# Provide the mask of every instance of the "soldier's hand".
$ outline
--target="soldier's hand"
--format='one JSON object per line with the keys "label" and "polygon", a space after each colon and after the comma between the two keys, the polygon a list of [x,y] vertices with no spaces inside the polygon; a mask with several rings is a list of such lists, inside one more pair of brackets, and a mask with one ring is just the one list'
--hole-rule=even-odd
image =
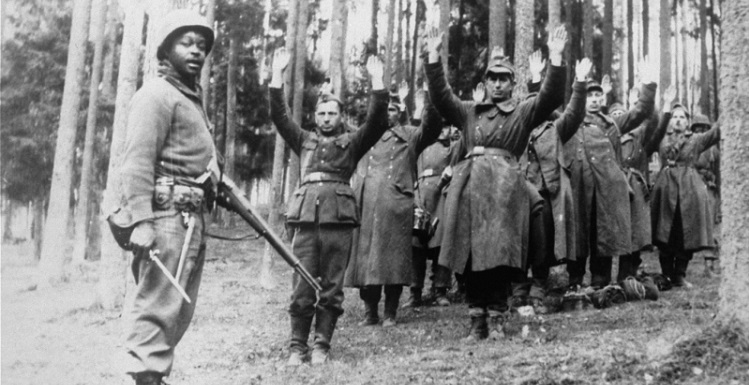
{"label": "soldier's hand", "polygon": [[486,95],[486,91],[485,86],[483,82],[479,82],[473,91],[472,95],[472,99],[477,103],[480,103],[484,101]]}
{"label": "soldier's hand", "polygon": [[607,74],[605,75],[604,75],[602,79],[601,86],[603,90],[603,93],[607,95],[610,94],[613,89],[613,87],[610,76]]}
{"label": "soldier's hand", "polygon": [[531,75],[531,81],[535,83],[540,82],[541,78],[541,74],[547,62],[543,59],[542,54],[540,50],[537,50],[529,56],[529,71]]}
{"label": "soldier's hand", "polygon": [[155,241],[155,235],[154,226],[151,221],[144,221],[137,224],[130,237],[130,243],[133,248],[134,252],[146,251],[151,249]]}
{"label": "soldier's hand", "polygon": [[414,116],[421,116],[420,114],[422,113],[424,108],[426,97],[426,92],[422,88],[415,93],[414,99],[414,103],[415,109]]}
{"label": "soldier's hand", "polygon": [[579,82],[585,82],[592,68],[592,64],[591,60],[586,57],[577,62],[575,69],[576,76],[575,80]]}
{"label": "soldier's hand", "polygon": [[567,32],[564,26],[558,26],[550,35],[547,44],[549,51],[549,59],[552,65],[559,66],[562,64],[562,54],[566,45],[568,37]]}
{"label": "soldier's hand", "polygon": [[639,98],[640,91],[638,87],[636,86],[631,89],[630,89],[628,97],[628,105],[630,109],[633,106],[638,102]]}
{"label": "soldier's hand", "polygon": [[383,74],[384,76],[384,67],[383,63],[381,59],[375,55],[369,56],[366,66],[367,70],[369,74],[372,85],[372,90],[381,90],[385,89]]}
{"label": "soldier's hand", "polygon": [[437,27],[433,27],[428,30],[426,40],[427,44],[428,60],[429,63],[434,63],[438,62],[439,58],[439,52],[441,47],[442,41],[442,34]]}
{"label": "soldier's hand", "polygon": [[677,90],[676,88],[672,83],[665,91],[663,95],[663,112],[670,112],[672,107],[673,102],[676,100],[677,94]]}
{"label": "soldier's hand", "polygon": [[271,81],[269,85],[272,88],[281,88],[283,84],[283,74],[290,61],[290,56],[284,47],[282,47],[275,51],[273,56],[272,69],[272,74]]}
{"label": "soldier's hand", "polygon": [[402,103],[404,103],[410,91],[410,89],[408,84],[405,80],[400,83],[398,90],[398,95],[401,102]]}

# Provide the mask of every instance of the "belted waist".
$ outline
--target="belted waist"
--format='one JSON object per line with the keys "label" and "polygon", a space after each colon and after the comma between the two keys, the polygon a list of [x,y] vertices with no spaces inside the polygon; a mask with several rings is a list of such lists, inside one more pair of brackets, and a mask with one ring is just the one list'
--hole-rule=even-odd
{"label": "belted waist", "polygon": [[673,160],[667,160],[666,163],[666,167],[690,167],[690,165],[689,164],[685,162],[681,162]]}
{"label": "belted waist", "polygon": [[509,151],[505,149],[499,148],[488,147],[480,146],[475,146],[466,156],[466,158],[474,157],[479,156],[500,156],[509,157],[513,159],[516,159],[514,155]]}
{"label": "belted waist", "polygon": [[153,200],[154,210],[163,211],[174,209],[178,211],[200,212],[205,206],[205,193],[203,188],[199,187],[175,184],[173,178],[166,177],[157,179],[155,187]]}
{"label": "belted waist", "polygon": [[302,184],[314,183],[323,182],[331,182],[338,183],[349,184],[349,178],[346,178],[338,174],[333,173],[321,172],[311,172],[303,177]]}
{"label": "belted waist", "polygon": [[442,173],[438,173],[437,170],[430,168],[423,170],[421,174],[418,177],[418,179],[422,179],[430,177],[440,177]]}

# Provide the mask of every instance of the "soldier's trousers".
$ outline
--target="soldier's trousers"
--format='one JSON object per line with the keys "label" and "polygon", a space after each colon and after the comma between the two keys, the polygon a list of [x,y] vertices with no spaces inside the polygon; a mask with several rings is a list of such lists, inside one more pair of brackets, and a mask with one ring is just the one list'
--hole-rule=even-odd
{"label": "soldier's trousers", "polygon": [[684,250],[684,240],[683,225],[680,207],[677,205],[674,216],[668,242],[667,244],[656,242],[659,249],[659,261],[661,266],[662,274],[673,280],[679,277],[684,278],[686,275],[688,265],[693,256],[694,250]]}
{"label": "soldier's trousers", "polygon": [[569,285],[582,285],[585,273],[587,260],[590,259],[591,286],[596,287],[603,287],[607,285],[611,282],[612,266],[613,256],[602,256],[598,254],[597,243],[598,245],[597,228],[596,196],[594,196],[588,236],[589,253],[587,256],[578,258],[574,261],[569,261],[567,265],[567,270],[569,274]]}
{"label": "soldier's trousers", "polygon": [[471,263],[471,258],[469,258],[466,269],[463,275],[466,283],[466,300],[468,304],[470,315],[480,311],[485,313],[487,310],[497,312],[504,312],[508,310],[508,298],[511,293],[511,282],[513,278],[517,273],[511,268],[501,266],[487,270],[479,271],[473,271],[470,269]]}
{"label": "soldier's trousers", "polygon": [[519,282],[513,282],[512,287],[512,296],[521,297],[529,296],[535,298],[545,298],[546,287],[551,267],[555,263],[554,248],[554,225],[551,201],[548,193],[545,192],[541,194],[544,198],[542,209],[537,213],[531,215],[530,220],[530,226],[528,252],[530,268],[533,278],[528,278],[527,274],[523,274],[520,278]]}
{"label": "soldier's trousers", "polygon": [[429,248],[413,247],[413,255],[412,259],[413,273],[413,281],[411,287],[415,289],[423,289],[425,280],[427,267],[427,261],[432,261],[432,288],[449,288],[451,285],[452,274],[450,269],[437,263],[439,256],[439,248]]}
{"label": "soldier's trousers", "polygon": [[301,225],[294,228],[293,251],[300,261],[313,277],[319,277],[322,290],[318,297],[314,289],[295,272],[293,279],[293,289],[289,311],[292,329],[291,348],[306,351],[308,337],[313,317],[316,317],[315,343],[328,348],[337,319],[343,312],[342,304],[344,299],[343,283],[351,249],[353,230],[352,226],[328,225]]}
{"label": "soldier's trousers", "polygon": [[[136,255],[132,267],[137,286],[132,301],[125,309],[126,335],[125,348],[134,359],[127,371],[128,375],[143,372],[156,372],[165,375],[170,373],[174,358],[174,349],[183,336],[191,321],[195,307],[205,258],[204,225],[202,213],[195,213],[196,223],[179,281],[191,300],[191,304],[186,302],[148,255]],[[187,231],[180,213],[154,219],[155,241],[154,248],[159,251],[158,257],[174,277],[176,275],[181,251]]]}

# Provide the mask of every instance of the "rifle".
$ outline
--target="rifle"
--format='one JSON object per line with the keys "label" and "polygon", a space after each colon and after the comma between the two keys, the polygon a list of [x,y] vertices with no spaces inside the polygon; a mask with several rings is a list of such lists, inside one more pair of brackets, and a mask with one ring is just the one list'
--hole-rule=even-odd
{"label": "rifle", "polygon": [[257,214],[244,194],[236,185],[234,182],[225,175],[221,175],[221,177],[217,184],[218,193],[217,200],[225,207],[239,214],[255,231],[266,239],[270,244],[293,269],[311,286],[317,291],[323,291],[319,283],[306,269],[288,247],[282,241],[278,235],[273,232],[268,224],[261,216]]}

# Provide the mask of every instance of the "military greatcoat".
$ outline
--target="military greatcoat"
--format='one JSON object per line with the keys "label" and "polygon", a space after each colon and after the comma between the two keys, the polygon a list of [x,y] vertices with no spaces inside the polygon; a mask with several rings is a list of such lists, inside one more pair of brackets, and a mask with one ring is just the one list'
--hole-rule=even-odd
{"label": "military greatcoat", "polygon": [[[565,80],[565,67],[550,66],[542,88],[538,96],[519,103],[512,99],[497,105],[492,102],[480,103],[461,101],[451,91],[446,82],[441,63],[437,62],[425,66],[432,103],[448,123],[462,130],[468,156],[454,167],[453,178],[448,189],[443,223],[444,229],[439,264],[462,274],[467,267],[472,271],[482,271],[502,266],[524,269],[528,243],[529,217],[531,203],[528,187],[517,160],[525,151],[532,130],[546,120],[553,110],[563,102],[561,90]],[[472,265],[466,266],[470,256]]]}
{"label": "military greatcoat", "polygon": [[346,274],[345,285],[349,287],[359,287],[373,285],[409,285],[412,281],[412,245],[414,194],[414,183],[417,179],[416,170],[417,158],[421,152],[438,138],[442,125],[438,115],[428,106],[426,116],[420,127],[398,125],[387,130],[359,163],[353,185],[355,195],[360,204],[361,226],[355,231],[351,256]]}
{"label": "military greatcoat", "polygon": [[[596,247],[596,256],[611,256],[631,253],[630,192],[628,180],[622,168],[622,159],[620,135],[635,129],[652,111],[656,84],[649,84],[642,88],[639,102],[629,111],[615,119],[601,113],[588,113],[573,138],[566,143],[564,147],[566,165],[571,171],[571,181],[575,202],[576,217],[578,221],[576,243],[579,258],[586,258],[592,246]],[[594,208],[597,232],[597,245],[591,245],[589,237]]]}
{"label": "military greatcoat", "polygon": [[654,188],[651,207],[653,235],[653,243],[667,244],[677,209],[681,214],[684,238],[683,250],[692,251],[713,247],[713,215],[707,187],[694,165],[701,154],[720,141],[720,130],[716,125],[705,133],[695,134],[672,131],[667,133],[659,149],[662,167]]}

